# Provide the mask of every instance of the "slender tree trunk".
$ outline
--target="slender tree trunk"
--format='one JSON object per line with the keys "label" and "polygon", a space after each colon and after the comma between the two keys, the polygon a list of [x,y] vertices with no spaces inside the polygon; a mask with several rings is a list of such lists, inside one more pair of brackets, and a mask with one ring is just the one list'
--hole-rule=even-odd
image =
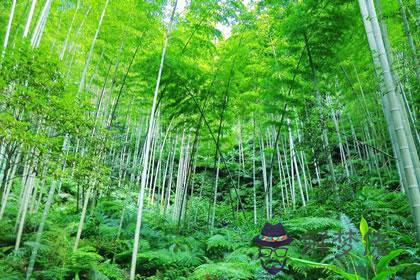
{"label": "slender tree trunk", "polygon": [[131,170],[130,182],[132,186],[135,181],[136,173],[139,160],[140,147],[140,143],[142,134],[143,124],[143,119],[141,118],[139,122],[138,129],[136,135],[136,142],[134,151],[133,160],[131,166]]}
{"label": "slender tree trunk", "polygon": [[[384,112],[389,114],[391,118],[386,118],[392,123],[396,138],[395,148],[397,148],[401,157],[403,167],[402,172],[406,179],[407,184],[406,191],[410,204],[414,218],[415,226],[417,234],[417,239],[420,243],[420,198],[418,178],[412,158],[411,153],[417,153],[417,150],[412,150],[413,146],[409,145],[408,137],[412,137],[412,133],[406,132],[403,119],[404,115],[402,112],[403,108],[395,91],[396,88],[389,63],[386,53],[384,44],[382,39],[373,1],[359,0],[359,4],[366,31],[369,41],[374,61],[380,73],[380,77],[383,77],[383,84],[386,91],[385,97],[389,103],[389,112]],[[374,41],[371,38],[373,32]]]}
{"label": "slender tree trunk", "polygon": [[153,136],[153,132],[151,130],[154,126],[154,121],[155,113],[157,105],[157,98],[159,90],[162,73],[164,64],[169,37],[174,19],[177,4],[177,0],[175,0],[167,33],[166,32],[165,37],[161,56],[161,60],[158,73],[156,85],[154,93],[153,102],[149,122],[149,130],[147,134],[145,146],[145,150],[143,163],[143,168],[141,180],[141,188],[139,194],[139,202],[137,214],[137,218],[134,239],[133,250],[130,273],[130,280],[134,280],[135,276],[137,260],[137,256],[140,236],[143,208],[143,204],[147,170],[146,166],[149,158],[150,148]]}
{"label": "slender tree trunk", "polygon": [[188,172],[189,174],[191,159],[190,161],[191,151],[190,143],[191,139],[190,134],[188,134],[188,139],[184,158],[183,163],[183,167],[182,178],[183,178],[179,205],[179,209],[177,221],[178,223],[178,228],[179,230],[181,224],[181,220],[185,218],[185,212],[187,199],[188,189]]}
{"label": "slender tree trunk", "polygon": [[180,153],[178,165],[177,178],[175,191],[175,195],[173,208],[172,219],[175,220],[178,216],[178,212],[180,207],[179,202],[180,204],[180,199],[181,193],[180,195],[182,184],[183,186],[183,173],[185,153],[186,149],[185,148],[185,128],[182,135],[180,149]]}
{"label": "slender tree trunk", "polygon": [[322,139],[324,152],[326,153],[329,164],[330,171],[334,186],[335,194],[336,192],[337,199],[339,199],[338,194],[338,188],[335,173],[334,167],[331,154],[326,124],[324,122],[324,115],[322,111],[323,106],[322,105],[321,94],[318,87],[318,81],[312,57],[311,49],[309,43],[306,33],[304,35],[305,46],[307,51],[308,59],[311,70],[312,78],[315,91],[316,94],[317,106],[320,111],[321,125],[321,137]]}
{"label": "slender tree trunk", "polygon": [[[294,164],[293,161],[293,151],[290,146],[289,146],[290,160],[290,167],[291,187],[291,192],[293,209],[296,209],[296,199],[295,182]],[[289,145],[290,145],[290,137],[289,139]]]}
{"label": "slender tree trunk", "polygon": [[[281,196],[282,206],[284,210],[286,208],[286,204],[285,197],[286,199],[284,184],[284,177],[283,177],[281,161],[280,152],[277,144],[276,150],[278,167],[279,177],[280,186],[281,190]],[[286,189],[287,191],[287,188]]]}
{"label": "slender tree trunk", "polygon": [[[299,154],[297,154],[298,161],[300,164],[302,170],[304,182],[305,192],[306,196],[306,200],[309,201],[308,185],[310,185],[310,182],[309,184],[308,179],[305,168],[305,155],[303,150],[301,150],[300,149]],[[296,132],[297,130],[298,142],[300,146],[302,144],[302,140],[299,127],[299,122],[296,123],[297,127]]]}
{"label": "slender tree trunk", "polygon": [[279,145],[277,143],[276,147],[278,164],[280,180],[282,193],[281,194],[282,196],[283,208],[285,208],[289,206],[289,196],[287,188],[287,182],[285,173],[284,168],[283,161],[282,159]]}
{"label": "slender tree trunk", "polygon": [[172,122],[169,123],[171,124],[169,124],[164,137],[162,141],[159,153],[158,163],[156,169],[156,173],[153,185],[153,188],[151,202],[153,205],[154,201],[154,194],[157,183],[158,177],[160,171],[163,153],[166,142],[167,137],[171,128]]}
{"label": "slender tree trunk", "polygon": [[[73,252],[77,250],[79,245],[80,239],[84,224],[87,210],[88,204],[92,190],[92,187],[89,187],[86,193],[84,198],[84,202],[80,219],[78,229],[76,236],[75,242],[73,248]],[[95,185],[95,184],[96,183],[92,184]]]}
{"label": "slender tree trunk", "polygon": [[149,204],[150,202],[151,193],[152,185],[152,179],[154,170],[155,162],[154,160],[155,158],[156,149],[157,143],[159,139],[159,129],[158,124],[157,126],[158,121],[156,121],[156,126],[155,135],[152,140],[151,147],[151,154],[149,163],[147,169],[148,169],[148,173],[146,176],[146,189],[148,189],[148,194],[147,196]]}
{"label": "slender tree trunk", "polygon": [[269,220],[270,220],[270,215],[269,196],[268,187],[266,167],[265,154],[264,140],[262,135],[261,133],[260,146],[260,151],[261,161],[263,174],[263,178],[264,194],[265,199],[266,219]]}
{"label": "slender tree trunk", "polygon": [[109,127],[112,127],[112,123],[115,117],[116,111],[119,104],[119,101],[122,95],[123,90],[126,83],[127,78],[131,68],[135,60],[137,54],[140,47],[140,44],[138,44],[130,61],[130,63],[125,74],[120,87],[116,100],[111,111],[109,122]]}
{"label": "slender tree trunk", "polygon": [[11,12],[10,10],[9,18],[7,26],[6,33],[4,38],[3,49],[4,47],[3,54],[7,48],[10,34],[13,20],[15,12],[15,10],[17,2],[18,1],[14,0],[12,2]]}
{"label": "slender tree trunk", "polygon": [[0,190],[2,189],[3,185],[3,178],[5,177],[6,169],[6,161],[7,163],[6,154],[6,142],[4,141],[0,141]]}
{"label": "slender tree trunk", "polygon": [[20,247],[21,240],[23,232],[23,229],[25,221],[28,208],[29,201],[31,196],[35,181],[35,177],[36,177],[34,168],[29,171],[28,185],[27,183],[23,193],[23,197],[21,203],[21,214],[19,215],[20,219],[19,226],[17,232],[15,247],[16,252]]}
{"label": "slender tree trunk", "polygon": [[31,42],[32,47],[36,47],[39,46],[45,26],[49,13],[52,1],[53,0],[46,0],[40,16],[37,23],[32,35]]}
{"label": "slender tree trunk", "polygon": [[346,178],[350,177],[350,172],[348,167],[347,160],[343,143],[342,139],[338,120],[336,112],[334,108],[334,107],[331,96],[328,96],[329,102],[331,107],[331,116],[333,121],[337,136],[340,153],[340,159],[341,157],[342,166],[344,167]]}
{"label": "slender tree trunk", "polygon": [[413,38],[408,20],[406,13],[406,9],[402,1],[403,0],[398,0],[398,1],[400,8],[404,26],[404,30],[406,34],[408,42],[408,44],[410,48],[413,59],[416,74],[417,80],[420,84],[420,68],[418,60],[416,46]]}
{"label": "slender tree trunk", "polygon": [[253,209],[254,224],[257,224],[257,214],[256,195],[256,144],[255,125],[255,117],[253,117],[253,160],[252,158],[253,166]]}
{"label": "slender tree trunk", "polygon": [[12,186],[14,179],[15,174],[18,166],[19,161],[20,163],[21,152],[19,151],[16,157],[13,162],[11,171],[7,173],[5,187],[4,192],[2,198],[0,212],[0,220],[3,218],[4,212],[6,208],[7,203]]}
{"label": "slender tree trunk", "polygon": [[53,181],[50,188],[47,200],[43,213],[40,224],[37,231],[35,243],[32,252],[27,270],[26,276],[26,280],[30,280],[32,274],[36,259],[39,248],[41,244],[40,244],[43,232],[50,207],[53,201],[54,191],[55,193],[56,182],[54,179]]}
{"label": "slender tree trunk", "polygon": [[306,206],[306,203],[304,195],[303,188],[301,181],[299,169],[297,162],[297,157],[292,134],[290,125],[290,121],[288,119],[289,131],[289,136],[291,156],[291,161],[292,171],[293,169],[293,165],[295,170],[301,197],[302,202],[303,206]]}
{"label": "slender tree trunk", "polygon": [[218,156],[218,158],[216,166],[216,173],[214,190],[213,195],[213,203],[211,217],[210,224],[210,228],[211,232],[213,231],[215,220],[217,198],[218,186],[219,176],[220,156]]}
{"label": "slender tree trunk", "polygon": [[83,89],[84,91],[85,85],[86,77],[90,62],[92,58],[94,48],[96,44],[97,37],[98,37],[106,10],[107,6],[108,6],[109,0],[106,0],[98,25],[96,32],[94,36],[93,41],[90,48],[84,67],[80,83],[79,84],[79,88],[78,93],[80,93]]}
{"label": "slender tree trunk", "polygon": [[163,176],[163,180],[161,188],[160,201],[159,200],[161,212],[164,208],[165,198],[165,191],[167,179],[168,170],[169,170],[171,156],[171,152],[169,150],[167,157],[166,163],[165,164],[165,168]]}
{"label": "slender tree trunk", "polygon": [[[270,220],[272,217],[272,211],[273,197],[272,193],[273,187],[273,169],[270,165],[268,175],[268,191],[269,209],[269,214]],[[275,151],[274,150],[273,146],[274,144],[270,136],[270,134],[268,130],[267,137],[267,145],[271,151]],[[267,166],[266,162],[265,163],[265,168],[267,171]],[[265,159],[264,160],[265,162],[266,160]]]}
{"label": "slender tree trunk", "polygon": [[63,60],[64,56],[66,52],[69,40],[74,24],[79,8],[80,4],[79,0],[78,1],[76,5],[76,9],[73,15],[73,17],[68,31],[64,42],[63,45],[62,49],[59,56],[60,60]]}
{"label": "slender tree trunk", "polygon": [[287,158],[286,147],[286,141],[282,141],[283,151],[283,156],[286,169],[288,186],[289,186],[290,190],[291,199],[292,199],[293,208],[295,208],[295,199],[294,186],[294,182],[289,167]]}
{"label": "slender tree trunk", "polygon": [[172,157],[170,165],[170,169],[168,186],[167,191],[166,198],[166,202],[164,208],[164,215],[166,214],[166,210],[170,207],[170,199],[172,186],[173,178],[173,174],[175,158],[177,144],[178,142],[178,135],[177,133],[175,140],[175,144],[173,147]]}
{"label": "slender tree trunk", "polygon": [[23,38],[25,38],[27,37],[29,33],[30,27],[32,20],[36,5],[37,1],[38,0],[32,0],[32,1],[28,17],[26,23],[23,35]]}
{"label": "slender tree trunk", "polygon": [[312,152],[314,155],[314,159],[313,161],[315,169],[317,180],[318,186],[321,187],[320,171],[317,158],[316,158],[314,150],[312,148]]}

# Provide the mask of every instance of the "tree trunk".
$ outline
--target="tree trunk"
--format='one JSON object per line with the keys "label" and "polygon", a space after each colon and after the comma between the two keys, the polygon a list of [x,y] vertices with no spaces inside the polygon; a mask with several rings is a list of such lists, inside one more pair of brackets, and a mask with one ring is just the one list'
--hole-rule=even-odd
{"label": "tree trunk", "polygon": [[85,83],[86,77],[90,62],[92,58],[93,52],[96,42],[97,38],[99,34],[100,30],[106,10],[107,6],[108,6],[109,0],[106,0],[96,31],[87,58],[84,66],[82,75],[81,80],[79,84],[79,88],[78,93],[80,93],[85,87]]}
{"label": "tree trunk", "polygon": [[10,10],[9,18],[7,26],[6,33],[4,38],[3,49],[4,47],[3,54],[7,48],[10,34],[13,20],[15,12],[15,10],[17,2],[18,1],[14,0],[12,2],[11,12]]}
{"label": "tree trunk", "polygon": [[53,181],[50,188],[47,200],[43,213],[40,224],[37,231],[35,243],[32,252],[28,266],[26,276],[26,280],[30,280],[31,278],[37,255],[39,249],[42,236],[45,225],[46,220],[48,215],[49,209],[53,201],[54,191],[55,193],[56,182],[54,179]]}
{"label": "tree trunk", "polygon": [[[91,190],[92,192],[92,187],[89,187],[86,193],[84,198],[84,202],[80,219],[77,233],[73,249],[73,251],[75,251],[79,248],[78,247],[80,240],[81,235],[85,220],[88,204],[90,198]],[[95,185],[95,184],[96,183],[92,184]]]}
{"label": "tree trunk", "polygon": [[270,214],[269,195],[269,191],[268,188],[266,164],[265,155],[265,151],[263,135],[261,132],[260,145],[260,152],[261,160],[263,175],[263,179],[264,193],[265,201],[266,217],[267,221],[271,219]]}
{"label": "tree trunk", "polygon": [[2,198],[0,212],[0,220],[1,220],[4,214],[6,207],[8,199],[15,175],[21,155],[21,152],[18,152],[18,153],[12,164],[12,168],[10,172],[7,173],[5,187],[4,192]]}
{"label": "tree trunk", "polygon": [[214,190],[213,195],[213,203],[211,215],[210,226],[210,230],[212,233],[214,226],[215,221],[215,217],[217,198],[218,187],[219,175],[220,157],[221,156],[218,156],[218,158],[216,166],[216,173]]}
{"label": "tree trunk", "polygon": [[21,240],[23,232],[23,229],[25,221],[28,208],[28,204],[32,193],[33,188],[36,175],[35,172],[34,168],[29,170],[29,175],[28,182],[25,187],[25,189],[23,193],[23,197],[21,201],[21,214],[17,217],[20,217],[19,227],[18,227],[16,240],[15,247],[16,252],[20,247]]}
{"label": "tree trunk", "polygon": [[255,117],[253,117],[253,160],[252,158],[253,166],[253,209],[254,224],[257,224],[257,217],[256,198],[256,145],[255,126]]}
{"label": "tree trunk", "polygon": [[31,46],[34,47],[38,47],[43,33],[50,9],[52,1],[53,0],[47,0],[45,3],[40,16],[37,23],[32,35],[31,42]]}
{"label": "tree trunk", "polygon": [[293,171],[293,165],[296,173],[296,176],[298,183],[300,193],[303,206],[306,206],[306,203],[304,195],[303,188],[301,181],[299,169],[297,162],[297,156],[296,152],[293,138],[290,125],[290,121],[288,119],[289,133],[290,148],[291,154],[291,166]]}
{"label": "tree trunk", "polygon": [[416,46],[413,38],[412,35],[410,27],[406,13],[406,10],[402,0],[398,0],[398,1],[400,8],[404,26],[404,30],[406,34],[407,38],[408,44],[410,48],[413,59],[416,74],[417,80],[420,84],[420,68],[418,60]]}
{"label": "tree trunk", "polygon": [[[420,243],[420,199],[419,186],[416,172],[412,158],[411,153],[417,153],[417,150],[412,150],[413,146],[409,145],[408,137],[413,135],[405,130],[402,110],[405,109],[400,105],[400,100],[396,94],[394,80],[386,53],[384,44],[381,35],[374,4],[372,0],[359,0],[359,4],[367,35],[370,41],[370,45],[376,68],[379,70],[380,77],[383,77],[383,86],[385,89],[385,96],[389,103],[389,111],[384,113],[391,115],[387,120],[392,122],[387,125],[392,125],[396,138],[395,147],[401,156],[401,160],[403,169],[401,170],[407,182],[406,191],[410,204],[414,218],[415,226],[417,234],[417,239]],[[373,31],[374,40],[370,37]]]}
{"label": "tree trunk", "polygon": [[177,0],[175,0],[174,6],[173,8],[167,33],[165,35],[160,64],[157,79],[156,86],[154,92],[153,102],[149,122],[149,130],[147,133],[143,163],[143,169],[141,179],[141,186],[138,199],[139,201],[134,239],[133,250],[130,273],[130,280],[134,280],[135,278],[138,248],[139,244],[141,226],[143,210],[144,194],[146,183],[147,168],[146,166],[149,159],[150,148],[153,136],[153,131],[151,131],[154,126],[154,121],[155,113],[157,105],[157,99],[166,53],[169,37],[174,19],[177,4]]}
{"label": "tree trunk", "polygon": [[[79,0],[76,5],[76,11],[74,12],[72,20],[68,31],[61,51],[59,57],[60,60],[63,60],[64,56],[66,52],[70,36],[72,31],[76,16],[78,12],[80,4]],[[37,0],[33,0],[35,1]]]}
{"label": "tree trunk", "polygon": [[37,1],[38,0],[32,0],[32,2],[30,10],[25,27],[23,35],[23,38],[25,38],[27,37],[29,33],[30,27],[32,20],[36,5]]}

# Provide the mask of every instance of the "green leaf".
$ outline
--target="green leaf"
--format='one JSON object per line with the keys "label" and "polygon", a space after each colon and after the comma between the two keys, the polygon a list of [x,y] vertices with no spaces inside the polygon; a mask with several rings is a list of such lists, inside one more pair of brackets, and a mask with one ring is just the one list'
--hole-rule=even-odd
{"label": "green leaf", "polygon": [[364,218],[363,215],[360,222],[360,226],[359,226],[362,237],[363,243],[365,243],[365,237],[369,230],[369,227],[367,222]]}
{"label": "green leaf", "polygon": [[388,267],[387,270],[384,271],[376,275],[372,280],[384,280],[389,279],[389,277],[393,275],[402,269],[414,266],[420,267],[420,264],[416,263],[405,263],[403,264],[397,265],[392,267]]}
{"label": "green leaf", "polygon": [[407,251],[403,249],[392,250],[388,255],[382,257],[379,261],[376,267],[377,274],[378,273],[380,273],[386,270],[390,262],[397,257],[403,253]]}
{"label": "green leaf", "polygon": [[320,263],[307,260],[290,257],[288,258],[293,262],[301,263],[313,268],[319,268],[328,270],[333,272],[341,276],[345,279],[350,280],[361,280],[365,279],[361,277],[356,274],[347,273],[347,272],[340,268],[332,264]]}

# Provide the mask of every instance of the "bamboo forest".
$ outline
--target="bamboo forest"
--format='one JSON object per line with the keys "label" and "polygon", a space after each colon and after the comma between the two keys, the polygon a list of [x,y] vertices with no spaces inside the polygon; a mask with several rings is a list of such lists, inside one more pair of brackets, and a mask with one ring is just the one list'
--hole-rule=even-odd
{"label": "bamboo forest", "polygon": [[0,280],[84,280],[135,280],[322,279],[381,280],[420,279],[420,57],[420,0],[0,0]]}

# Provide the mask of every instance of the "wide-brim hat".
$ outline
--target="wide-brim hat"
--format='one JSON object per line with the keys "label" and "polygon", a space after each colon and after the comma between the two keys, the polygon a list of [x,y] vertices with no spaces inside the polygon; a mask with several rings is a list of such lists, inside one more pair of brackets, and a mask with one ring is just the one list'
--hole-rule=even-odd
{"label": "wide-brim hat", "polygon": [[255,237],[254,240],[255,243],[262,246],[275,247],[279,247],[284,246],[290,244],[293,240],[293,238],[287,235],[282,224],[280,223],[274,225],[267,223],[266,223],[262,229],[260,234]]}

